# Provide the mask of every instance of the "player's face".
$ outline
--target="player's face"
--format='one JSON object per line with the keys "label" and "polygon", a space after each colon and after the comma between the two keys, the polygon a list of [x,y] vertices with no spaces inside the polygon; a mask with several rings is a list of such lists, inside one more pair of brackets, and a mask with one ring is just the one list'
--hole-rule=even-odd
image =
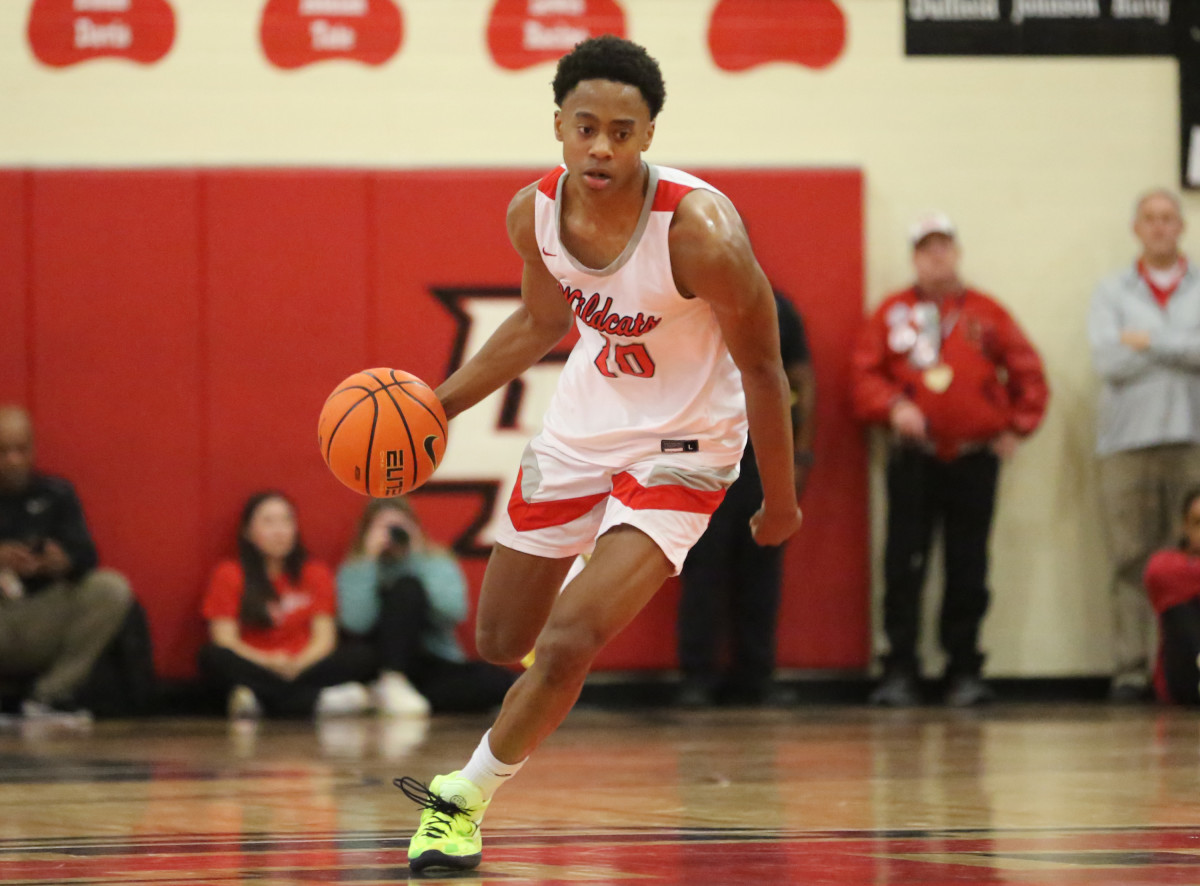
{"label": "player's face", "polygon": [[1194,554],[1200,554],[1200,498],[1196,498],[1190,505],[1184,519],[1184,538],[1188,552]]}
{"label": "player's face", "polygon": [[271,497],[262,501],[254,511],[245,530],[246,538],[269,560],[282,560],[290,554],[296,544],[297,530],[295,515],[290,504],[281,498]]}
{"label": "player's face", "polygon": [[1135,234],[1142,244],[1145,256],[1152,259],[1174,260],[1178,249],[1178,243],[1184,228],[1184,223],[1173,200],[1163,194],[1153,194],[1143,200],[1138,208],[1133,227]]}
{"label": "player's face", "polygon": [[918,286],[924,289],[934,289],[943,288],[955,284],[957,280],[959,257],[959,249],[954,239],[944,234],[936,233],[927,236],[917,243],[913,252],[913,261]]}
{"label": "player's face", "polygon": [[654,122],[650,118],[649,108],[640,91],[635,86],[606,80],[582,80],[566,97],[555,115],[556,138],[563,143],[563,157],[570,176],[577,176],[586,189],[597,192],[612,191],[639,179],[641,172],[641,153],[649,147],[654,133]]}

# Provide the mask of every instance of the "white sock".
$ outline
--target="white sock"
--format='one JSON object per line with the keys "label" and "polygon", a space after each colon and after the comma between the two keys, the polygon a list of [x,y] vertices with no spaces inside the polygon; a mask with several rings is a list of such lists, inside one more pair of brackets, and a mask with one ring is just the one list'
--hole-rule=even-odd
{"label": "white sock", "polygon": [[482,738],[468,763],[462,769],[462,775],[481,789],[484,801],[489,801],[498,788],[510,779],[525,764],[525,760],[512,764],[505,763],[497,759],[491,751],[489,740],[491,729]]}

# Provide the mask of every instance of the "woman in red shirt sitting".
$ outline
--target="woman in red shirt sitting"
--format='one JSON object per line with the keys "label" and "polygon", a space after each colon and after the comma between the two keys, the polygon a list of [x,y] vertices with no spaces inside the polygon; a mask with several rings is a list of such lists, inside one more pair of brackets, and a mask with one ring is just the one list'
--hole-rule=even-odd
{"label": "woman in red shirt sitting", "polygon": [[1185,497],[1183,508],[1183,534],[1177,547],[1159,551],[1151,557],[1144,574],[1144,585],[1159,619],[1160,635],[1159,665],[1155,675],[1155,692],[1161,701],[1200,705],[1200,489],[1192,489]]}
{"label": "woman in red shirt sitting", "polygon": [[200,651],[200,671],[228,695],[230,717],[335,715],[360,713],[370,708],[370,695],[361,681],[372,677],[373,664],[369,651],[337,644],[335,583],[330,568],[309,558],[299,535],[293,504],[281,492],[270,491],[253,494],[244,506],[239,527],[238,559],[221,562],[213,573],[202,611],[209,624],[211,642]]}

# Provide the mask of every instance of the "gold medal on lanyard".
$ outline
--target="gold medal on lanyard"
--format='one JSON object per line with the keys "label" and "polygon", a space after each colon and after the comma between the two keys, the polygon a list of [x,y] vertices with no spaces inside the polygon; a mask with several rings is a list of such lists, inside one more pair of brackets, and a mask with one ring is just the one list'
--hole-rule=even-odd
{"label": "gold medal on lanyard", "polygon": [[918,324],[918,341],[913,350],[912,359],[915,365],[922,370],[922,382],[932,392],[938,394],[945,392],[953,381],[954,371],[942,358],[945,342],[957,322],[958,314],[957,309],[946,317],[942,316],[940,306],[926,301],[918,306],[917,314]]}
{"label": "gold medal on lanyard", "polygon": [[935,393],[940,394],[946,391],[952,382],[954,374],[953,369],[945,363],[940,363],[927,369],[923,373],[923,382],[928,389]]}

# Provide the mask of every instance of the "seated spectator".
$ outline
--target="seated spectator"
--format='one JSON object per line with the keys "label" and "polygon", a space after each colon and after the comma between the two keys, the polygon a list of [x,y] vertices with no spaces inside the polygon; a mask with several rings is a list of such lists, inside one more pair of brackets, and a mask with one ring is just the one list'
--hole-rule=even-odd
{"label": "seated spectator", "polygon": [[77,697],[98,659],[125,622],[134,600],[126,579],[115,571],[97,568],[98,558],[79,500],[70,481],[34,470],[34,431],[27,411],[15,406],[0,406],[0,678],[22,695],[22,714],[29,719],[61,717],[89,719]]}
{"label": "seated spectator", "polygon": [[1161,702],[1200,705],[1200,667],[1197,660],[1200,655],[1200,488],[1195,488],[1186,495],[1183,507],[1183,531],[1177,547],[1161,550],[1150,557],[1144,576],[1145,588],[1159,621],[1159,659],[1154,680],[1156,695]]}
{"label": "seated spectator", "polygon": [[244,506],[239,527],[238,558],[218,564],[203,603],[203,616],[208,620],[211,642],[200,651],[201,673],[228,696],[228,711],[232,718],[252,718],[264,715],[285,717],[356,714],[370,709],[370,695],[361,681],[371,676],[371,658],[358,648],[338,645],[335,615],[336,601],[332,571],[325,565],[310,559],[300,537],[293,505],[282,493],[271,491],[253,494]]}
{"label": "seated spectator", "polygon": [[428,540],[414,512],[404,499],[376,499],[368,503],[362,515],[350,553],[337,574],[339,622],[346,633],[370,644],[376,654],[380,675],[375,687],[377,711],[390,714],[423,714],[432,709],[439,712],[483,711],[499,705],[515,677],[510,671],[481,661],[468,662],[454,632],[468,615],[465,579],[453,554]]}

